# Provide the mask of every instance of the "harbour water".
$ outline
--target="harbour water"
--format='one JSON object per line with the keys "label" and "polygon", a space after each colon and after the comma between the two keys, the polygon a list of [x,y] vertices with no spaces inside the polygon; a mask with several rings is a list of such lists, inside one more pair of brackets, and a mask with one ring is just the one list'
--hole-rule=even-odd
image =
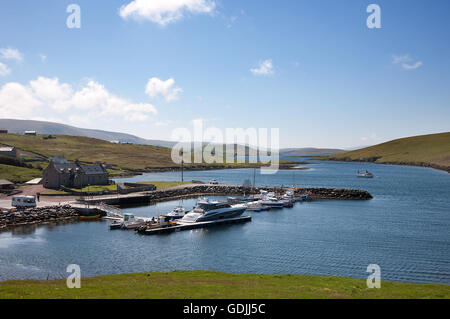
{"label": "harbour water", "polygon": [[[274,175],[256,175],[256,185],[331,187],[365,189],[375,197],[368,201],[344,201],[324,200],[296,204],[294,208],[259,212],[247,212],[253,217],[250,223],[189,231],[157,236],[143,236],[130,231],[109,231],[107,221],[83,222],[54,226],[42,226],[22,228],[0,233],[0,280],[33,278],[38,279],[65,278],[67,264],[79,264],[83,276],[123,273],[202,269],[239,273],[304,274],[343,276],[366,278],[368,264],[379,264],[383,281],[429,282],[450,284],[450,174],[442,171],[417,167],[315,161],[307,170],[283,170]],[[249,169],[210,171],[188,171],[184,173],[185,180],[209,180],[215,178],[221,183],[242,184],[246,178],[253,182],[254,171]],[[155,216],[169,211],[181,201],[171,201],[149,206],[129,207],[123,210],[139,216]],[[165,172],[137,176],[123,181],[180,180],[180,172]],[[356,169],[371,171],[376,176],[372,179],[355,178]],[[187,209],[192,208],[196,199],[188,199],[181,203]]]}

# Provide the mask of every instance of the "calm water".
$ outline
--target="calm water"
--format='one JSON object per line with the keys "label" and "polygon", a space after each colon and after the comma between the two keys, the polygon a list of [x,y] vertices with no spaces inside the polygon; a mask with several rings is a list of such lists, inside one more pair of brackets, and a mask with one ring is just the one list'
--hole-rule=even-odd
{"label": "calm water", "polygon": [[[317,201],[297,204],[293,209],[247,213],[253,216],[252,222],[245,224],[182,232],[158,236],[142,236],[130,231],[109,231],[107,222],[93,222],[17,229],[12,232],[0,232],[0,280],[31,278],[64,278],[66,265],[73,263],[80,265],[83,276],[117,273],[204,269],[233,272],[316,274],[367,278],[366,269],[369,264],[380,264],[383,280],[400,281],[450,283],[450,173],[424,168],[351,163],[317,162],[307,171],[281,171],[275,175],[256,175],[256,185],[292,185],[357,188],[368,190],[375,198],[369,201]],[[207,181],[215,177],[220,183],[242,184],[245,179],[253,180],[253,170],[234,170],[185,172],[185,179]],[[173,201],[150,206],[123,209],[139,216],[154,216],[168,211],[180,201]],[[126,180],[180,180],[179,172],[148,174]],[[367,168],[377,176],[373,179],[359,179],[355,177],[356,170]],[[196,200],[186,200],[181,204],[190,209]]]}

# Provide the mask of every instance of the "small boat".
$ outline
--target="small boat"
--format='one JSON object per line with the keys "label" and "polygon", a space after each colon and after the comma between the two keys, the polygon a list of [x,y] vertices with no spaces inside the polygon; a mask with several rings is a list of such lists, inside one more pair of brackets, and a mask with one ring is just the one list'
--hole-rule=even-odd
{"label": "small boat", "polygon": [[277,198],[274,193],[268,193],[261,202],[262,205],[267,206],[273,208],[283,208],[285,204],[286,203],[282,201]]}
{"label": "small boat", "polygon": [[122,229],[135,229],[141,226],[145,223],[145,220],[144,220],[140,218],[136,218],[134,215],[130,214],[124,214],[123,218],[123,222],[121,226]]}
{"label": "small boat", "polygon": [[116,220],[109,225],[109,226],[111,230],[118,229],[120,229],[122,226],[123,222],[121,221]]}
{"label": "small boat", "polygon": [[99,220],[100,216],[101,215],[95,215],[91,216],[79,216],[79,220],[82,221],[94,221]]}
{"label": "small boat", "polygon": [[253,202],[247,203],[247,210],[250,211],[260,212],[261,211],[269,210],[270,208],[269,206],[265,206],[259,201],[255,201]]}
{"label": "small boat", "polygon": [[144,233],[149,230],[164,228],[177,225],[177,222],[171,220],[169,217],[165,216],[159,216],[156,220],[153,216],[152,220],[151,220],[136,228],[137,232],[142,233]]}
{"label": "small boat", "polygon": [[184,217],[185,213],[185,211],[184,207],[180,206],[176,206],[171,212],[164,216],[171,218],[172,219],[178,219]]}
{"label": "small boat", "polygon": [[366,170],[365,172],[361,172],[358,170],[356,174],[357,177],[368,178],[373,178],[374,176],[373,174]]}
{"label": "small boat", "polygon": [[209,185],[210,184],[216,185],[219,184],[217,180],[215,179],[213,179],[209,181]]}

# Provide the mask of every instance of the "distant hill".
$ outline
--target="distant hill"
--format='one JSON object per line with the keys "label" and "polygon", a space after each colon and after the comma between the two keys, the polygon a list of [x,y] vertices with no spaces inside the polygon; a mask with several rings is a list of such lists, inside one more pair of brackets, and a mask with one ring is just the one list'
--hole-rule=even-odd
{"label": "distant hill", "polygon": [[339,149],[316,148],[315,148],[287,148],[283,149],[280,149],[280,154],[283,155],[333,155],[339,153],[345,152],[345,150]]}
{"label": "distant hill", "polygon": [[330,157],[331,160],[350,161],[364,161],[377,163],[396,164],[432,167],[450,172],[450,132],[436,134],[424,135],[398,139],[377,145],[353,151],[336,154]]}
{"label": "distant hill", "polygon": [[175,142],[158,140],[150,140],[138,137],[130,134],[98,130],[80,128],[68,125],[57,123],[42,121],[26,120],[4,119],[0,119],[0,129],[7,129],[11,133],[23,134],[27,130],[37,131],[38,134],[68,135],[71,136],[81,136],[99,139],[109,141],[117,141],[125,143],[171,147],[176,144]]}

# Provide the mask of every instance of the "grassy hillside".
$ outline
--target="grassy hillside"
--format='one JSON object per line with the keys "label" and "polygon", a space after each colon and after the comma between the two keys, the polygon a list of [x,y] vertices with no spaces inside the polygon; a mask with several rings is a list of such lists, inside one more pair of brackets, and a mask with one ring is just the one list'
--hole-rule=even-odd
{"label": "grassy hillside", "polygon": [[366,161],[378,163],[399,164],[423,166],[428,166],[445,170],[450,172],[450,132],[445,133],[417,136],[399,139],[354,151],[337,154],[329,158],[333,160],[350,161]]}
{"label": "grassy hillside", "polygon": [[67,289],[65,280],[45,281],[12,281],[0,282],[0,299],[15,298],[19,299],[24,298],[129,298],[175,299],[230,298],[234,299],[251,298],[272,298],[276,299],[313,298],[450,298],[450,285],[382,282],[380,289],[368,289],[364,279],[359,279],[336,277],[289,275],[230,274],[207,271],[183,271],[182,272],[127,274],[105,276],[81,279],[81,289]]}
{"label": "grassy hillside", "polygon": [[[115,173],[120,173],[120,170],[145,170],[161,168],[176,168],[180,165],[172,163],[171,154],[171,149],[163,147],[147,145],[127,144],[117,144],[98,139],[78,136],[54,135],[57,138],[44,140],[42,135],[34,136],[27,136],[16,134],[0,134],[0,144],[15,146],[19,149],[19,153],[24,153],[28,155],[27,158],[36,157],[41,158],[45,158],[53,156],[63,156],[72,161],[77,159],[83,162],[94,162],[99,161],[114,165]],[[185,167],[209,166],[222,168],[223,164],[185,164]],[[247,167],[260,166],[257,164],[230,164],[226,163],[227,167],[245,166]],[[30,162],[36,167],[45,168],[47,164],[41,161],[39,162]],[[31,170],[26,175],[34,175],[38,172]],[[0,173],[0,178],[8,178],[9,175]],[[20,174],[15,171],[14,174]],[[14,168],[13,165],[9,170]]]}
{"label": "grassy hillside", "polygon": [[3,129],[8,129],[9,133],[23,134],[26,131],[36,131],[43,134],[78,136],[82,136],[105,140],[106,141],[110,141],[115,140],[123,142],[128,142],[136,144],[151,145],[168,147],[172,147],[175,143],[170,141],[152,140],[144,139],[130,134],[90,129],[86,129],[58,123],[43,121],[9,119],[0,119],[0,127]]}
{"label": "grassy hillside", "polygon": [[0,143],[11,145],[23,150],[35,153],[40,154],[46,157],[55,156],[64,156],[69,160],[79,159],[80,161],[93,162],[99,161],[117,165],[122,168],[137,169],[143,169],[147,167],[157,167],[174,166],[170,158],[170,149],[162,147],[154,146],[127,144],[116,144],[93,138],[76,136],[56,135],[55,139],[44,140],[41,135],[35,136],[27,136],[15,134],[0,135]]}

